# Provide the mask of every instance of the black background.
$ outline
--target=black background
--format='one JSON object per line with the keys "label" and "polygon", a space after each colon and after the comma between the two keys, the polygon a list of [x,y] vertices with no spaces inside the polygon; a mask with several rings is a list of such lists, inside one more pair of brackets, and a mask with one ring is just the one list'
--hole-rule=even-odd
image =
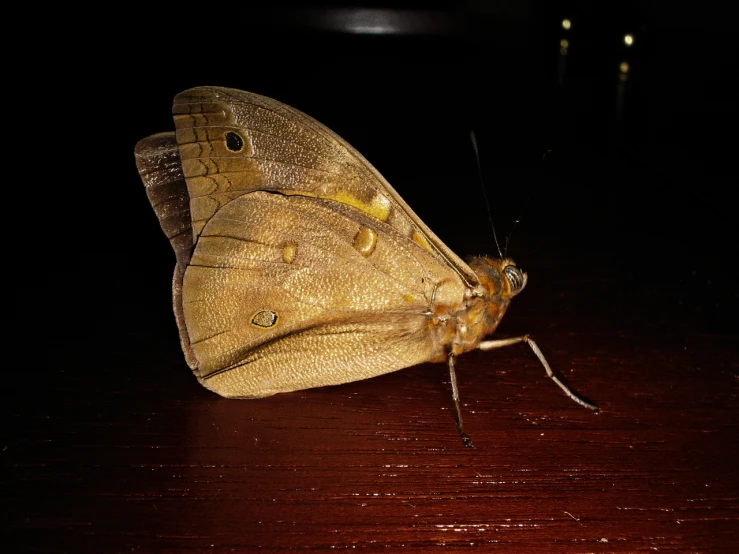
{"label": "black background", "polygon": [[[139,138],[173,128],[170,112],[173,95],[194,85],[216,85],[245,89],[278,99],[315,117],[350,142],[377,167],[427,223],[460,255],[495,252],[469,137],[470,129],[477,133],[483,174],[493,216],[501,242],[520,216],[508,253],[529,270],[537,265],[521,244],[532,234],[547,248],[567,245],[560,261],[574,274],[597,259],[634,286],[659,286],[662,279],[678,280],[685,291],[686,317],[703,319],[705,325],[734,330],[736,226],[732,197],[735,186],[735,44],[728,18],[708,5],[680,8],[667,3],[569,3],[506,3],[405,6],[414,21],[432,14],[436,26],[394,35],[356,35],[320,27],[322,9],[212,5],[155,12],[122,7],[96,12],[46,14],[54,29],[36,32],[43,46],[24,70],[27,78],[45,77],[41,82],[23,87],[33,99],[21,111],[35,121],[28,126],[31,155],[13,192],[20,195],[15,216],[21,223],[21,286],[31,290],[19,297],[19,316],[39,317],[27,301],[63,303],[50,327],[68,327],[67,317],[89,318],[114,297],[155,300],[165,293],[173,258],[141,188],[131,152]],[[629,62],[628,79],[619,93],[619,63]],[[622,44],[625,32],[636,36],[631,49]],[[566,58],[559,53],[562,38],[570,41]],[[574,24],[566,33],[560,25],[569,16]]]}
{"label": "black background", "polygon": [[[734,182],[735,46],[727,16],[704,5],[682,8],[660,2],[599,4],[598,10],[586,3],[501,3],[494,6],[431,7],[448,16],[448,28],[434,34],[358,35],[320,30],[303,13],[284,6],[267,10],[238,5],[172,9],[166,13],[122,8],[77,15],[66,11],[46,16],[55,24],[52,32],[37,31],[41,47],[25,67],[26,89],[32,99],[22,110],[31,119],[31,159],[25,171],[28,184],[13,189],[49,209],[47,231],[55,238],[30,258],[52,260],[52,273],[61,268],[90,275],[144,270],[168,255],[140,188],[131,153],[138,138],[171,128],[170,99],[182,89],[205,84],[242,88],[273,97],[316,117],[354,145],[393,183],[433,228],[450,219],[456,232],[444,237],[462,254],[467,233],[487,232],[475,226],[479,217],[487,225],[468,135],[473,128],[478,136],[485,179],[499,233],[505,235],[511,220],[522,214],[521,232],[537,229],[575,244],[593,236],[593,228],[607,232],[626,252],[640,247],[630,235],[659,234],[667,238],[690,259],[721,247],[723,258],[732,258],[735,226],[729,192]],[[631,64],[621,112],[617,110],[618,65],[624,59]],[[566,37],[570,43],[563,80],[558,84],[559,41]],[[632,49],[623,46],[622,36],[628,31],[637,37]],[[565,15],[573,19],[573,28],[565,34],[559,25]],[[650,251],[657,267],[663,253]]]}
{"label": "black background", "polygon": [[[55,395],[55,380],[69,364],[77,372],[90,361],[89,349],[137,348],[141,340],[177,342],[168,302],[174,256],[147,201],[135,167],[133,149],[139,138],[173,128],[170,105],[175,94],[194,85],[218,85],[253,91],[294,106],[336,131],[369,159],[435,232],[460,256],[496,252],[469,134],[474,129],[493,220],[502,244],[519,218],[507,253],[529,272],[529,288],[544,277],[541,258],[554,260],[556,270],[576,281],[586,274],[607,276],[617,287],[604,290],[601,308],[616,305],[629,317],[733,335],[737,332],[735,183],[736,47],[728,17],[706,4],[688,9],[662,3],[528,3],[402,6],[400,14],[419,26],[392,34],[349,34],[321,23],[341,5],[318,8],[228,6],[218,5],[150,11],[124,7],[76,14],[62,8],[29,35],[44,47],[28,50],[19,67],[25,82],[8,86],[8,115],[24,118],[20,128],[29,145],[15,167],[10,207],[20,238],[14,260],[19,282],[15,300],[14,337],[29,354],[33,376],[47,375],[42,392]],[[664,291],[661,304],[645,305],[642,300],[656,291]],[[628,81],[619,81],[619,65],[629,63]],[[622,43],[625,32],[636,37],[632,48]],[[573,22],[569,32],[561,29],[564,16]],[[25,384],[28,371],[11,372]],[[566,57],[560,51],[562,38],[569,41]],[[556,309],[542,304],[542,315]],[[60,356],[59,344],[72,352]]]}

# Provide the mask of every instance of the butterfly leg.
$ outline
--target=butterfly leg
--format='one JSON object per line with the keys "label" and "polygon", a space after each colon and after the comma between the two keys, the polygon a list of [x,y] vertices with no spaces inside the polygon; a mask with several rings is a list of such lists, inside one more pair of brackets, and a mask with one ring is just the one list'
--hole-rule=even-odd
{"label": "butterfly leg", "polygon": [[459,395],[455,370],[455,356],[451,352],[448,357],[448,361],[454,402],[457,418],[457,426],[464,446],[470,448],[475,448],[469,437],[464,430],[464,426],[461,411],[459,404]]}
{"label": "butterfly leg", "polygon": [[526,342],[531,348],[544,367],[548,376],[564,391],[566,395],[579,404],[591,410],[597,414],[599,411],[598,407],[582,399],[572,392],[553,372],[540,349],[534,341],[527,335],[505,339],[484,341],[479,344],[478,349],[485,351],[490,350],[522,342]]}

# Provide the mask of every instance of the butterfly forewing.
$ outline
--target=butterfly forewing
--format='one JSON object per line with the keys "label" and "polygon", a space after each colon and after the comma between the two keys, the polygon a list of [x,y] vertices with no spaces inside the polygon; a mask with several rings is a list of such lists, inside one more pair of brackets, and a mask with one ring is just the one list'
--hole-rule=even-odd
{"label": "butterfly forewing", "polygon": [[242,194],[258,190],[268,190],[291,194],[319,197],[352,206],[391,226],[404,236],[420,245],[455,270],[466,283],[473,285],[478,282],[474,272],[429,229],[367,160],[345,141],[320,123],[299,111],[269,98],[238,90],[213,87],[198,87],[176,95],[173,109],[184,172],[190,192],[194,234],[198,234],[209,219],[224,205]]}

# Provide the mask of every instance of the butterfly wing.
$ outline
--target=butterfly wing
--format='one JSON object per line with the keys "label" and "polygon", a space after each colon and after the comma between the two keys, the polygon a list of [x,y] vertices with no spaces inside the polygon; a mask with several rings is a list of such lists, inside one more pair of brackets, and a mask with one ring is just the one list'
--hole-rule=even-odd
{"label": "butterfly wing", "polygon": [[136,146],[135,153],[137,168],[143,181],[148,198],[175,253],[178,267],[183,274],[189,262],[194,242],[190,209],[190,199],[174,132],[156,134],[141,140]]}
{"label": "butterfly wing", "polygon": [[194,243],[189,194],[184,176],[176,138],[173,132],[156,134],[143,139],[137,143],[135,150],[136,163],[149,200],[163,230],[175,252],[177,262],[174,270],[173,281],[173,305],[179,332],[181,345],[188,365],[195,371],[198,364],[195,354],[191,347],[182,310],[182,283],[185,271],[190,261]]}
{"label": "butterfly wing", "polygon": [[445,356],[439,340],[430,330],[429,321],[434,307],[462,305],[465,287],[454,270],[390,226],[357,208],[327,199],[256,191],[239,196],[218,209],[203,226],[183,282],[182,308],[189,338],[198,362],[196,373],[203,385],[227,397],[260,397],[277,393],[360,380]]}
{"label": "butterfly wing", "polygon": [[173,283],[175,312],[186,359],[203,385],[225,396],[252,397],[358,380],[428,361],[442,361],[456,330],[449,314],[459,313],[473,288],[478,294],[479,277],[429,230],[382,177],[357,151],[320,123],[294,109],[268,98],[232,89],[201,87],[177,95],[173,109],[177,132],[155,135],[139,142],[136,149],[137,164],[153,207],[178,257]]}
{"label": "butterfly wing", "polygon": [[472,286],[478,283],[476,274],[429,229],[371,164],[343,139],[321,124],[298,110],[268,98],[239,90],[215,87],[197,87],[178,94],[175,99],[173,109],[183,169],[190,195],[194,237],[198,235],[204,226],[222,206],[244,193],[260,190],[268,190],[332,200],[354,207],[389,225],[406,237],[424,248],[442,263],[451,266],[464,282]]}

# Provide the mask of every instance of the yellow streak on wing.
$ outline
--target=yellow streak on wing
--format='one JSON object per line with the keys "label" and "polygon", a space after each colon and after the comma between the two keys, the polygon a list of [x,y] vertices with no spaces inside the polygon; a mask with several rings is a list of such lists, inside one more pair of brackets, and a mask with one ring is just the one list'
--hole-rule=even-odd
{"label": "yellow streak on wing", "polygon": [[370,203],[367,203],[345,191],[339,191],[331,195],[323,196],[324,198],[333,200],[354,207],[383,222],[388,220],[391,210],[391,205],[389,199],[380,193],[374,195]]}
{"label": "yellow streak on wing", "polygon": [[434,253],[434,251],[431,246],[428,242],[425,237],[416,231],[414,231],[411,239],[417,244],[429,252]]}

